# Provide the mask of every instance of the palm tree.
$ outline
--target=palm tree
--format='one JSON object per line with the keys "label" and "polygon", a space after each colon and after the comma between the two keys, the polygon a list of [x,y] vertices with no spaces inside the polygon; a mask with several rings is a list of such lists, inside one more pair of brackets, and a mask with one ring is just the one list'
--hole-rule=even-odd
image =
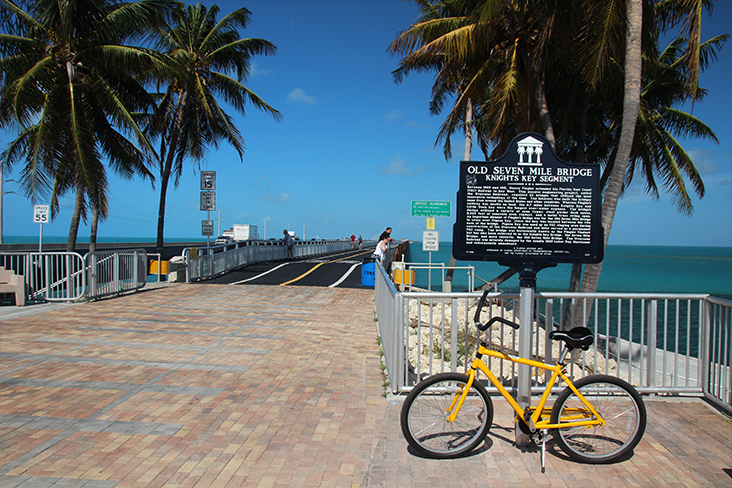
{"label": "palm tree", "polygon": [[[681,214],[690,215],[693,211],[693,205],[683,176],[687,178],[694,192],[700,198],[704,196],[704,184],[691,158],[678,141],[677,135],[708,139],[718,143],[718,139],[711,129],[699,119],[677,107],[690,100],[700,100],[707,94],[705,90],[697,86],[690,93],[686,69],[691,52],[686,47],[687,39],[678,37],[656,58],[644,57],[641,102],[632,152],[625,176],[625,187],[629,185],[637,173],[644,179],[647,193],[655,199],[659,198],[658,179],[672,198],[672,202]],[[728,37],[724,34],[699,45],[700,65],[699,70],[703,72],[710,59],[716,59],[717,53]]]}
{"label": "palm tree", "polygon": [[85,217],[87,207],[90,203],[102,217],[106,214],[107,183],[104,161],[123,176],[130,177],[135,174],[152,177],[146,166],[146,154],[125,136],[133,134],[139,145],[151,151],[132,113],[149,105],[152,100],[136,77],[150,72],[156,61],[146,50],[126,45],[160,21],[174,3],[167,0],[144,0],[130,4],[113,0],[40,0],[19,5],[10,0],[1,0],[3,11],[13,21],[4,25],[0,40],[0,69],[4,83],[0,91],[0,116],[6,124],[12,121],[19,126],[19,134],[2,155],[8,167],[20,160],[26,161],[19,183],[25,192],[35,200],[51,192],[52,218],[58,214],[60,197],[68,192],[75,191],[75,202],[66,250],[75,251],[79,220]]}
{"label": "palm tree", "polygon": [[[637,121],[641,107],[641,85],[642,63],[641,36],[643,29],[643,0],[626,0],[626,51],[623,65],[625,74],[623,108],[620,132],[617,145],[607,178],[602,209],[602,223],[605,235],[604,246],[606,249],[618,202],[623,190],[627,171],[630,166]],[[680,22],[690,34],[685,59],[687,63],[684,70],[687,75],[687,80],[681,91],[682,96],[691,95],[695,101],[703,93],[698,86],[698,74],[700,67],[704,65],[700,39],[702,14],[703,10],[712,10],[713,2],[709,0],[669,0],[661,2],[656,13],[661,29]],[[602,263],[590,264],[585,267],[580,291],[588,293],[596,292],[602,267]],[[682,210],[691,210],[684,203],[684,196],[679,201],[677,196],[685,194],[685,189],[680,193],[676,191],[677,202]],[[678,186],[681,181],[677,176],[670,180]],[[680,160],[682,164],[686,164],[686,158],[682,155]],[[677,150],[671,157],[667,160],[679,155]],[[649,185],[652,195],[655,186]],[[646,177],[652,173],[645,171]]]}
{"label": "palm tree", "polygon": [[[497,2],[493,0],[451,0],[434,4],[420,0],[422,16],[390,46],[391,50],[405,55],[396,73],[397,81],[409,72],[436,71],[431,107],[436,114],[444,107],[447,94],[459,94],[438,136],[449,154],[449,136],[465,124],[464,110],[469,102],[476,105],[474,126],[483,150],[493,145],[493,154],[503,154],[506,144],[519,132],[539,129],[538,121],[560,158],[605,165],[603,219],[606,240],[609,236],[617,200],[636,172],[645,178],[648,192],[657,197],[656,177],[661,179],[666,190],[671,192],[680,211],[689,213],[691,204],[682,173],[688,177],[698,195],[703,195],[703,185],[690,159],[670,133],[685,133],[700,137],[715,137],[699,120],[670,108],[690,94],[694,100],[704,94],[694,83],[698,75],[683,75],[685,88],[670,74],[687,73],[694,60],[712,56],[713,48],[699,43],[699,29],[688,24],[700,20],[701,9],[712,7],[709,0],[666,0],[657,4],[641,1],[614,2],[591,0],[577,8],[576,2]],[[654,59],[659,29],[685,22],[681,31],[691,33],[683,58],[663,70],[644,72],[644,91],[641,105],[641,59]],[[573,268],[572,292],[578,288],[582,265]],[[586,274],[582,290],[595,291],[591,287],[594,278]],[[639,111],[642,118],[640,130],[635,128]],[[553,127],[561,128],[554,138]],[[663,80],[663,94],[657,86]],[[614,92],[617,96],[599,96]],[[598,278],[600,266],[594,266]],[[623,105],[614,101],[624,99]]]}
{"label": "palm tree", "polygon": [[418,0],[422,15],[412,27],[399,35],[389,48],[392,53],[405,55],[394,74],[397,82],[410,72],[437,71],[431,104],[432,113],[440,113],[449,97],[458,95],[441,128],[437,142],[445,141],[445,154],[449,157],[449,137],[457,131],[463,129],[468,105],[474,106],[476,124],[479,124],[478,140],[485,154],[490,146],[494,154],[501,154],[514,136],[520,132],[533,131],[542,132],[554,147],[554,131],[546,99],[544,65],[559,13],[563,11],[561,0],[551,3],[540,0],[531,0],[523,2],[507,2],[500,0],[455,0],[433,4]]}
{"label": "palm tree", "polygon": [[217,21],[218,7],[207,8],[199,4],[175,10],[172,23],[157,30],[154,35],[157,49],[167,54],[169,69],[158,83],[167,85],[148,129],[150,134],[159,138],[160,199],[157,232],[157,250],[162,253],[164,244],[164,223],[166,196],[171,177],[177,187],[185,159],[191,157],[199,164],[204,159],[209,145],[218,146],[221,140],[232,145],[243,160],[244,139],[230,116],[215,98],[220,97],[243,115],[247,100],[279,121],[280,113],[267,104],[243,84],[249,74],[251,57],[258,54],[267,55],[276,53],[275,45],[263,39],[241,39],[238,28],[245,29],[250,21],[250,12],[245,8],[238,9]]}

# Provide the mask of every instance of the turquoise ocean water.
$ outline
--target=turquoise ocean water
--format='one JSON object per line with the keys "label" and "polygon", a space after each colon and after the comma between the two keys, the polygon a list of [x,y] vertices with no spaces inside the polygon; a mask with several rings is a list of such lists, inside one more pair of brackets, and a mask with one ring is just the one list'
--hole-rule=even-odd
{"label": "turquoise ocean water", "polygon": [[[732,300],[732,247],[616,246],[608,246],[597,291],[611,292],[664,293],[702,293]],[[561,264],[556,267],[544,269],[537,274],[537,291],[567,291],[572,265]],[[492,262],[459,262],[458,266],[474,265],[476,276],[490,282],[508,268]],[[427,263],[429,259],[429,253],[423,252],[421,242],[412,242],[410,246],[409,261]],[[432,252],[432,262],[449,263],[451,242],[441,242],[439,252]],[[454,274],[453,291],[467,291],[467,272],[458,269]],[[503,291],[519,291],[518,276],[514,276],[498,287]],[[428,271],[417,271],[416,282],[417,287],[428,288]],[[433,271],[432,285],[441,283],[441,274]],[[476,288],[484,283],[476,279]]]}
{"label": "turquoise ocean water", "polygon": [[[96,242],[112,242],[127,243],[131,242],[138,243],[156,243],[156,237],[98,237]],[[39,235],[31,236],[6,236],[3,236],[3,242],[7,244],[36,244],[39,240]],[[66,243],[68,238],[67,236],[44,236],[42,237],[43,243],[55,244]],[[206,242],[206,238],[199,236],[191,238],[174,238],[166,237],[165,242]],[[79,235],[77,239],[77,243],[89,243],[89,236],[83,236]]]}
{"label": "turquoise ocean water", "polygon": [[[610,245],[606,253],[598,290],[607,292],[668,293],[702,293],[732,300],[732,247],[623,246]],[[537,273],[537,291],[567,291],[572,265],[561,264],[554,268],[547,268]],[[490,281],[507,269],[492,262],[460,262],[458,266],[474,265],[476,277]],[[427,263],[430,255],[422,250],[421,242],[412,242],[410,246],[409,262]],[[432,252],[432,262],[448,263],[451,250],[451,242],[441,242],[439,252]],[[155,237],[100,237],[98,242],[155,242]],[[454,275],[453,290],[458,291],[467,291],[467,273],[458,269]],[[4,236],[4,243],[38,243],[38,236]],[[518,278],[516,275],[499,286],[502,291],[519,291]],[[426,271],[417,271],[416,286],[427,288],[429,278]],[[43,236],[43,243],[66,243],[66,236]],[[166,242],[206,242],[199,236],[192,238],[166,238]],[[435,271],[432,276],[432,285],[441,283],[441,274]],[[79,236],[79,242],[88,242],[88,237]],[[476,279],[476,287],[483,283]]]}

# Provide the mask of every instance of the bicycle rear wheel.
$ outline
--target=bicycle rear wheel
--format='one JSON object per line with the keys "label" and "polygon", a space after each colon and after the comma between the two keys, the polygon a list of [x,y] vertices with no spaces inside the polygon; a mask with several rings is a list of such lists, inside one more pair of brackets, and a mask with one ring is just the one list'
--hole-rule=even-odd
{"label": "bicycle rear wheel", "polygon": [[[632,386],[619,378],[603,375],[593,375],[581,379],[573,384],[605,421],[605,425],[572,427],[553,429],[553,435],[558,445],[568,456],[577,461],[596,464],[603,463],[610,463],[623,459],[641,441],[646,425],[646,409],[640,396]],[[564,423],[592,418],[592,413],[568,386],[561,393],[554,404],[551,416],[551,423]]]}
{"label": "bicycle rear wheel", "polygon": [[405,400],[402,408],[400,421],[403,434],[410,445],[421,454],[434,458],[444,459],[457,457],[472,450],[485,439],[493,420],[493,408],[491,400],[483,386],[474,382],[454,422],[447,420],[449,409],[456,395],[459,395],[469,379],[468,375],[456,373],[441,373],[430,377],[416,385]]}

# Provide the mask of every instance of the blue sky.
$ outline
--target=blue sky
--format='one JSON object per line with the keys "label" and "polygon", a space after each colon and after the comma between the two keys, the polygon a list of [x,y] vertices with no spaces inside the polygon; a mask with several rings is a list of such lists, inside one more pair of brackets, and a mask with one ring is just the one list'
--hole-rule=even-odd
{"label": "blue sky", "polygon": [[[307,238],[342,238],[354,233],[371,239],[388,226],[394,227],[393,237],[421,240],[426,218],[410,216],[412,200],[453,201],[453,218],[436,218],[441,241],[451,241],[458,176],[458,162],[462,157],[461,141],[453,141],[455,158],[445,162],[441,147],[433,147],[443,117],[428,114],[432,75],[412,74],[397,86],[391,75],[399,60],[387,53],[388,44],[417,18],[417,5],[399,0],[258,0],[206,2],[219,4],[223,14],[245,5],[252,13],[252,22],[242,36],[268,39],[278,47],[276,56],[257,57],[246,85],[284,116],[279,123],[252,107],[235,119],[247,143],[243,162],[228,145],[212,151],[201,169],[217,171],[217,209],[221,210],[222,230],[237,224],[257,225],[262,238],[266,221],[267,237],[280,237],[286,227]],[[693,114],[711,126],[721,144],[695,140],[685,143],[703,177],[708,192],[703,199],[694,198],[695,212],[691,218],[678,214],[665,194],[657,202],[644,195],[642,187],[634,184],[620,202],[609,244],[707,246],[732,246],[732,45],[726,44],[719,59],[701,78],[701,85],[709,90],[708,98],[695,106]],[[100,225],[99,237],[155,237],[159,192],[140,179],[129,182],[111,176],[110,217]],[[199,239],[206,213],[199,210],[199,171],[189,164],[178,188],[168,191],[165,237]],[[39,235],[39,225],[33,223],[31,202],[19,194],[4,195],[4,235]],[[704,18],[703,38],[731,31],[732,1],[717,3],[713,19]],[[60,217],[43,227],[43,236],[67,236],[74,195],[63,197]],[[79,240],[88,238],[89,226],[80,226]],[[18,189],[14,182],[5,182],[5,192]],[[471,159],[482,160],[482,154],[474,149]],[[4,148],[10,136],[3,133],[0,143]],[[218,226],[218,210],[210,214]]]}

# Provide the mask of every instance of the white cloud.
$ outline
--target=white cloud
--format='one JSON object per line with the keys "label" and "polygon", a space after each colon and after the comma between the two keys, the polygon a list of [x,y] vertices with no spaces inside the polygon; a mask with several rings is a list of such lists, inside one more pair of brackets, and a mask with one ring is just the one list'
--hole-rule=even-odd
{"label": "white cloud", "polygon": [[308,105],[313,105],[317,103],[316,97],[305,94],[305,91],[300,88],[295,88],[289,93],[287,97],[287,101],[297,103]]}
{"label": "white cloud", "polygon": [[404,122],[404,127],[409,128],[431,128],[429,124],[421,122],[413,121],[409,121],[405,123]]}
{"label": "white cloud", "polygon": [[383,116],[386,122],[391,122],[395,120],[400,119],[402,118],[404,114],[401,110],[396,109],[391,112]]}
{"label": "white cloud", "polygon": [[688,153],[700,174],[711,174],[716,172],[719,170],[719,166],[713,159],[715,155],[713,151],[701,149],[693,149],[688,151]]}
{"label": "white cloud", "polygon": [[272,195],[274,194],[267,194],[263,196],[263,200],[267,201],[278,202],[288,202],[290,199],[291,194],[283,191],[278,194]]}
{"label": "white cloud", "polygon": [[390,162],[388,166],[385,167],[381,165],[377,165],[375,172],[380,173],[387,175],[412,175],[413,173],[408,167],[405,162],[400,156],[396,156],[395,159]]}
{"label": "white cloud", "polygon": [[263,69],[255,60],[251,63],[249,75],[251,77],[264,76],[268,76],[276,74],[274,71]]}

